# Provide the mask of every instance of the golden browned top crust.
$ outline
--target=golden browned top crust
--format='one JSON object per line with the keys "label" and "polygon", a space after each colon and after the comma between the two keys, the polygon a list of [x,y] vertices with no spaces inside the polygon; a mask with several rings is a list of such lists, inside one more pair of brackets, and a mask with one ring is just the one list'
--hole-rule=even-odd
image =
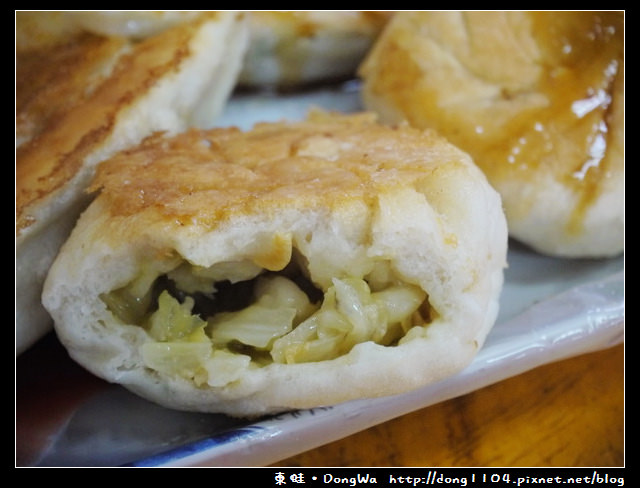
{"label": "golden browned top crust", "polygon": [[139,147],[123,152],[99,166],[92,190],[102,189],[101,199],[108,199],[113,215],[145,214],[149,220],[166,224],[204,226],[212,228],[235,216],[259,212],[264,215],[286,206],[302,208],[314,205],[333,208],[355,199],[366,201],[387,188],[427,179],[441,165],[459,163],[465,155],[433,133],[402,126],[392,128],[378,124],[372,114],[341,115],[318,112],[301,122],[259,124],[247,133],[233,128],[193,130],[172,138],[165,138],[159,134],[146,139]]}
{"label": "golden browned top crust", "polygon": [[17,146],[28,141],[61,118],[63,113],[91,95],[96,86],[109,74],[111,65],[115,63],[118,53],[127,45],[123,38],[97,36],[89,34],[75,36],[70,40],[52,46],[17,54],[16,61],[16,134]]}
{"label": "golden browned top crust", "polygon": [[[159,78],[178,69],[182,59],[189,55],[189,41],[199,25],[215,16],[215,11],[182,28],[168,31],[162,36],[151,37],[136,45],[132,51],[119,59],[110,76],[87,97],[76,95],[82,103],[68,105],[64,102],[58,102],[65,110],[44,110],[38,97],[46,96],[47,87],[34,83],[17,86],[19,106],[46,119],[42,124],[32,120],[32,125],[41,125],[38,136],[18,147],[16,155],[16,207],[17,233],[33,223],[33,218],[29,213],[29,208],[38,204],[73,178],[82,166],[85,158],[96,152],[112,133],[118,115],[147,93]],[[96,50],[102,54],[105,44],[90,37],[82,37],[88,44],[71,48],[71,55],[67,58],[61,50],[53,60],[62,64],[56,68],[45,68],[59,82],[65,70],[69,69],[68,86],[61,82],[55,86],[55,96],[70,92],[78,94],[79,82],[77,76],[82,76],[82,71],[94,69],[87,60],[88,52]],[[106,42],[107,58],[111,51],[110,42]],[[40,59],[45,65],[52,59]],[[28,71],[33,71],[37,66],[31,66]],[[28,104],[28,100],[35,100],[33,105]]]}
{"label": "golden browned top crust", "polygon": [[[529,181],[532,186],[552,177],[578,199],[568,228],[579,231],[585,212],[607,187],[604,180],[623,171],[622,147],[624,108],[624,12],[414,12],[397,15],[360,70],[367,83],[365,90],[370,104],[391,115],[390,119],[404,118],[419,127],[434,127],[460,148],[469,152],[496,187],[515,180]],[[524,202],[528,195],[521,191],[517,198]]]}

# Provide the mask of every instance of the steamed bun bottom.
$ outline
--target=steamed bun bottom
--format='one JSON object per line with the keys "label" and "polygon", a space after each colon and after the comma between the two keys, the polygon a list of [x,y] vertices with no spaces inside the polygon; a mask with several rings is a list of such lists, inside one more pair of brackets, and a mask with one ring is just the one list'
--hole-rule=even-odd
{"label": "steamed bun bottom", "polygon": [[145,328],[153,340],[142,345],[142,356],[146,366],[165,374],[176,375],[191,380],[198,386],[223,386],[237,379],[245,368],[280,363],[286,364],[330,360],[349,352],[354,345],[368,341],[391,347],[399,343],[411,328],[428,324],[433,314],[426,292],[417,286],[405,283],[394,274],[387,260],[371,260],[367,275],[334,278],[328,287],[320,288],[311,281],[304,256],[281,236],[276,236],[274,249],[254,259],[241,262],[219,263],[208,268],[193,266],[179,256],[158,270],[158,265],[150,265],[132,282],[101,297],[117,320]]}

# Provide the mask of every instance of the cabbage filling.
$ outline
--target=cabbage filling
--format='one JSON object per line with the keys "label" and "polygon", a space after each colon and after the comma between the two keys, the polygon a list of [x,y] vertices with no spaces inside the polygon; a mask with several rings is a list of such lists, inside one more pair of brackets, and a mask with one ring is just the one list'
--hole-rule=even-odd
{"label": "cabbage filling", "polygon": [[221,264],[203,268],[184,262],[167,271],[150,265],[133,281],[124,287],[100,296],[118,322],[144,327],[151,339],[142,346],[142,356],[146,366],[159,372],[185,377],[200,385],[223,386],[239,378],[245,368],[262,366],[272,363],[290,364],[334,359],[349,352],[357,344],[370,341],[386,346],[396,345],[411,327],[429,324],[433,312],[429,305],[427,295],[420,287],[395,279],[387,261],[377,262],[368,276],[334,278],[330,286],[322,290],[313,285],[299,265],[292,263],[280,272],[267,271],[250,262]]}

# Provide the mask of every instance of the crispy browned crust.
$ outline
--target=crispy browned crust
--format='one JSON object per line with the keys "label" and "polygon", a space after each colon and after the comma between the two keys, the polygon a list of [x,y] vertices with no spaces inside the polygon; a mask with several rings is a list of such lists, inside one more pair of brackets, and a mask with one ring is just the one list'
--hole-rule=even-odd
{"label": "crispy browned crust", "polygon": [[73,37],[67,41],[40,49],[17,54],[16,71],[16,136],[19,145],[27,142],[54,124],[64,113],[89,97],[100,83],[109,75],[111,66],[115,63],[118,55],[127,43],[121,38],[81,34]]}
{"label": "crispy browned crust", "polygon": [[[37,116],[31,117],[31,125],[40,127],[38,135],[19,147],[16,154],[16,222],[18,235],[35,221],[30,209],[44,203],[45,199],[72,179],[83,165],[84,159],[99,149],[112,133],[118,114],[127,109],[150,90],[156,80],[179,67],[182,59],[189,55],[189,41],[201,22],[209,20],[211,16],[204,16],[196,22],[168,31],[164,35],[151,37],[134,46],[130,53],[122,55],[110,76],[87,97],[82,94],[76,76],[70,76],[70,84],[59,83],[55,88],[55,96],[67,92],[76,93],[76,103],[61,102],[57,109],[43,110],[37,97],[48,97],[45,86],[39,86],[35,83],[17,87],[20,94],[16,97],[23,102],[19,105],[26,110],[31,110],[45,120],[36,123]],[[59,60],[61,64],[55,68],[47,68],[58,81],[66,69],[80,77],[82,71],[94,69],[87,59],[87,51],[105,47],[99,42],[95,45],[95,38],[83,37],[88,44],[78,48],[77,55]],[[39,69],[35,60],[29,71]],[[37,93],[30,96],[25,93],[30,88]],[[42,63],[49,64],[50,58],[41,59]],[[26,100],[36,101],[31,106]]]}
{"label": "crispy browned crust", "polygon": [[[288,206],[334,208],[356,200],[366,201],[381,190],[429,178],[445,157],[451,166],[459,165],[460,153],[435,133],[419,130],[403,125],[392,129],[376,123],[376,116],[368,112],[348,116],[318,112],[297,124],[281,123],[259,124],[247,133],[231,127],[191,131],[167,139],[160,134],[148,138],[140,146],[120,153],[98,168],[92,190],[102,190],[101,198],[108,198],[111,214],[125,216],[136,215],[136,222],[146,214],[149,223],[202,226],[211,229],[238,216],[256,213],[269,213]],[[374,164],[369,156],[368,150],[377,154]]]}

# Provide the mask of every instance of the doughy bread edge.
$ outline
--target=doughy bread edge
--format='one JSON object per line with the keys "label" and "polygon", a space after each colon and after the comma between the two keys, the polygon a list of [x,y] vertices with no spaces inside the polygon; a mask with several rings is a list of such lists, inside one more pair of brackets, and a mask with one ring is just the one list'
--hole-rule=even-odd
{"label": "doughy bread edge", "polygon": [[[196,388],[186,380],[159,376],[142,365],[139,348],[149,337],[141,327],[115,324],[98,295],[126,284],[135,273],[140,255],[152,249],[166,249],[168,242],[187,259],[202,260],[206,254],[227,253],[226,259],[235,260],[249,249],[255,249],[255,236],[281,231],[283,222],[254,220],[256,216],[236,219],[230,227],[202,233],[189,229],[167,232],[150,231],[143,246],[129,241],[114,249],[112,240],[98,237],[119,231],[99,198],[89,207],[52,268],[45,286],[43,301],[54,318],[57,335],[75,360],[98,376],[120,384],[144,397],[169,408],[224,413],[235,416],[253,416],[293,409],[323,406],[360,398],[369,398],[402,393],[450,376],[467,366],[482,345],[496,319],[506,257],[506,225],[498,196],[475,167],[466,165],[467,176],[476,183],[475,196],[481,199],[482,212],[471,233],[476,242],[464,242],[463,253],[441,243],[446,239],[439,230],[431,242],[406,241],[412,233],[394,235],[402,239],[395,258],[402,269],[421,284],[439,305],[443,316],[402,345],[389,347],[368,343],[359,344],[348,354],[335,360],[290,365],[276,364],[246,371],[243,378],[224,388]],[[296,222],[307,220],[307,226],[299,224],[301,232],[337,226],[324,214],[311,212],[314,216],[296,215]],[[385,233],[383,228],[376,253],[392,252],[392,243],[383,243],[397,228]],[[420,214],[415,219],[426,219],[429,232],[438,227],[430,215]],[[425,263],[412,261],[418,259],[431,260],[431,276],[424,276]],[[337,228],[348,229],[350,222],[338,222]],[[324,244],[337,236],[326,234]]]}
{"label": "doughy bread edge", "polygon": [[[220,112],[234,85],[241,67],[241,61],[248,44],[247,25],[233,14],[226,14],[218,20],[206,22],[194,36],[190,43],[194,53],[187,61],[181,72],[175,73],[168,79],[162,79],[151,89],[148,95],[118,114],[114,129],[85,161],[79,171],[63,186],[37,199],[22,210],[19,219],[26,215],[33,217],[33,222],[19,231],[16,238],[16,332],[15,336],[16,356],[25,351],[52,328],[51,318],[41,304],[42,285],[50,266],[81,212],[91,199],[85,193],[96,165],[102,160],[120,150],[135,144],[154,131],[178,132],[185,129],[190,122],[202,124]],[[232,48],[228,56],[214,56],[207,47],[220,37],[228,38]],[[199,78],[182,97],[175,97],[169,92],[177,86],[184,87],[189,77]]]}

